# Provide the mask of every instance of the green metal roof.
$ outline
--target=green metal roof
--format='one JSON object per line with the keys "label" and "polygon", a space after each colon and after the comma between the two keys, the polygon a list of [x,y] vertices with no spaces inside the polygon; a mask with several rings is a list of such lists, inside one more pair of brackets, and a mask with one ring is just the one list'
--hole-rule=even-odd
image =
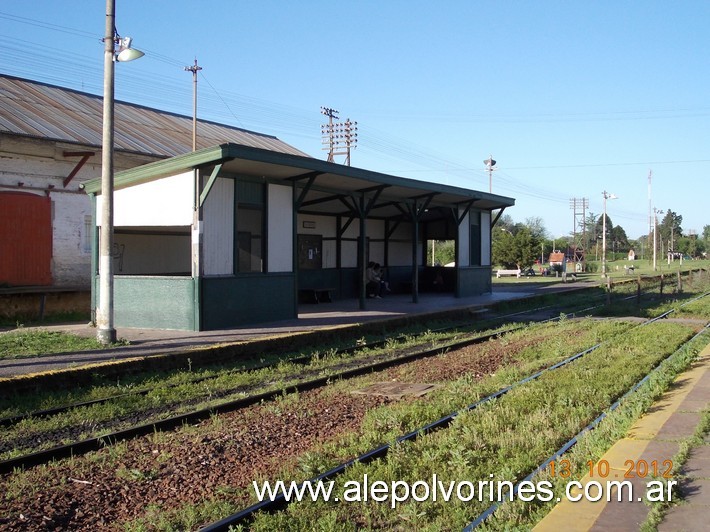
{"label": "green metal roof", "polygon": [[[379,205],[384,209],[387,202],[407,202],[423,196],[432,196],[431,205],[451,206],[475,201],[475,207],[488,210],[513,206],[516,201],[512,198],[458,187],[395,176],[298,155],[278,152],[230,143],[226,143],[119,172],[115,174],[114,189],[121,189],[198,168],[207,168],[222,163],[221,175],[226,174],[264,178],[272,182],[282,181],[289,186],[294,180],[298,184],[307,177],[316,177],[303,203],[311,205],[314,213],[337,214],[343,207],[340,199],[341,195],[354,196],[380,187]],[[101,194],[101,178],[85,182],[86,193]]]}

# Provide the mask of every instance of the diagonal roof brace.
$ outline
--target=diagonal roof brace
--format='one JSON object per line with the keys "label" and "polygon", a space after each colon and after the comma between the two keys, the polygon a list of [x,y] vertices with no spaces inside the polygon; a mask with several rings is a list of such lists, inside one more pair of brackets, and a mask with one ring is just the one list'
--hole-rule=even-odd
{"label": "diagonal roof brace", "polygon": [[[479,199],[473,199],[473,200],[463,203],[451,208],[451,212],[455,221],[460,225],[468,214],[473,205]],[[459,214],[458,209],[461,204],[465,206],[463,213]]]}
{"label": "diagonal roof brace", "polygon": [[505,209],[505,207],[502,207],[497,214],[494,220],[493,220],[491,224],[491,228],[495,226],[495,225],[498,221],[503,213]]}
{"label": "diagonal roof brace", "polygon": [[299,176],[292,178],[294,182],[294,187],[297,180],[307,179],[307,182],[304,186],[295,202],[295,208],[296,210],[300,209],[305,199],[305,198],[312,186],[315,181],[316,177],[323,174],[323,172],[310,172],[310,173]]}
{"label": "diagonal roof brace", "polygon": [[95,152],[86,151],[78,152],[64,151],[63,154],[64,157],[81,157],[80,161],[79,161],[75,167],[71,172],[63,181],[63,186],[65,189],[71,181],[78,173],[88,160],[91,156],[95,155]]}
{"label": "diagonal roof brace", "polygon": [[302,201],[299,207],[305,207],[337,200],[343,201],[341,200],[347,195],[343,194],[334,194],[329,196],[307,201]]}
{"label": "diagonal roof brace", "polygon": [[[428,208],[433,198],[438,193],[427,194],[418,196],[411,198],[413,201],[413,203],[407,205],[407,210],[405,211],[415,222],[419,221],[422,215]],[[421,204],[419,200],[424,200]]]}
{"label": "diagonal roof brace", "polygon": [[355,217],[354,216],[350,216],[347,221],[342,227],[338,229],[338,237],[342,237],[345,233],[348,228],[352,223],[355,219]]}
{"label": "diagonal roof brace", "polygon": [[214,184],[222,167],[223,163],[218,163],[214,168],[204,188],[200,194],[199,201],[199,206],[202,207]]}

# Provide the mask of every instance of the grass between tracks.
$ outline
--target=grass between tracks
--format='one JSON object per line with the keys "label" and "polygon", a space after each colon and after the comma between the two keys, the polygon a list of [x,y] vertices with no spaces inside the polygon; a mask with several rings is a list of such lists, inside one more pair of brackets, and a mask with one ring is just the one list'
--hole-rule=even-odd
{"label": "grass between tracks", "polygon": [[[420,480],[430,481],[434,474],[445,483],[465,481],[476,483],[482,480],[509,481],[521,480],[541,462],[591,421],[663,359],[676,350],[692,333],[687,327],[666,323],[656,323],[644,328],[633,330],[570,365],[544,375],[536,381],[515,389],[505,396],[474,411],[460,414],[450,428],[395,447],[387,457],[367,466],[356,465],[337,481],[335,491],[342,500],[347,481],[361,482],[366,473],[372,483],[378,479],[390,485],[396,481],[406,481],[411,485]],[[460,529],[491,505],[485,499],[481,503],[477,499],[465,503],[458,500],[401,503],[393,510],[388,503],[367,502],[334,504],[321,501],[300,503],[279,514],[260,516],[252,525],[251,530],[299,530],[314,526],[321,529],[390,529],[405,526],[420,530]],[[505,506],[488,526],[496,529],[527,528],[536,513],[538,504],[531,502]],[[607,444],[594,441],[607,431],[610,442],[622,435],[621,424],[607,425],[577,450],[580,459],[578,472],[583,473],[583,463],[602,454]]]}
{"label": "grass between tracks", "polygon": [[[370,364],[374,359],[383,360],[394,357],[403,349],[442,345],[456,340],[465,334],[472,334],[463,328],[438,333],[428,332],[418,336],[405,335],[398,339],[390,339],[382,348],[364,348],[355,354],[339,354],[334,350],[315,352],[309,364],[297,364],[284,360],[271,366],[245,371],[212,370],[179,372],[167,378],[154,378],[141,383],[143,388],[150,388],[150,392],[145,395],[127,393],[137,388],[132,385],[95,387],[83,393],[40,395],[35,398],[24,396],[5,402],[6,408],[0,411],[0,417],[15,415],[23,411],[123,394],[108,402],[74,408],[66,412],[48,417],[30,417],[11,426],[0,428],[0,459],[7,459],[58,444],[96,436],[131,426],[138,422],[156,421],[178,414],[215,406],[225,402],[268,391],[277,391],[300,381],[331,375],[340,370]],[[47,435],[60,432],[71,428],[72,435],[58,440]],[[16,443],[21,441],[36,442],[32,448]],[[207,381],[193,382],[197,377],[209,377]]]}
{"label": "grass between tracks", "polygon": [[[371,410],[366,416],[360,431],[339,439],[323,448],[303,455],[295,469],[287,468],[272,478],[305,478],[323,471],[347,458],[363,453],[400,435],[464,407],[471,402],[523,377],[546,365],[553,363],[593,344],[615,336],[629,328],[629,324],[585,320],[581,323],[568,321],[543,325],[533,325],[477,347],[480,351],[480,358],[495,356],[495,352],[506,351],[508,367],[500,367],[494,375],[469,375],[446,384],[442,390],[416,400],[406,400],[396,404]],[[187,506],[179,512],[161,513],[156,510],[150,513],[149,522],[157,525],[158,529],[191,529],[206,521],[223,515],[224,505],[217,496],[214,501],[199,506]],[[380,374],[343,381],[333,382],[325,391],[323,400],[337,402],[345,394],[383,378]],[[231,513],[253,502],[254,496],[252,489],[236,489],[226,486],[220,492],[234,494]],[[297,394],[291,394],[265,407],[273,409],[275,415],[296,406],[299,400]],[[137,530],[153,527],[142,521],[129,525]],[[400,375],[400,381],[411,382],[406,375]]]}

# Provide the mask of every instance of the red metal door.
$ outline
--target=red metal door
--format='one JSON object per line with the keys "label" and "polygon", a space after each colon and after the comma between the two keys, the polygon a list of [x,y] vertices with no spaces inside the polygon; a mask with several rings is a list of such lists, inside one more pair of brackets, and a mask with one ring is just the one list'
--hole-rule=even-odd
{"label": "red metal door", "polygon": [[50,197],[21,192],[0,192],[0,285],[22,286],[35,285],[48,285],[52,283],[51,269],[52,247],[51,202]]}

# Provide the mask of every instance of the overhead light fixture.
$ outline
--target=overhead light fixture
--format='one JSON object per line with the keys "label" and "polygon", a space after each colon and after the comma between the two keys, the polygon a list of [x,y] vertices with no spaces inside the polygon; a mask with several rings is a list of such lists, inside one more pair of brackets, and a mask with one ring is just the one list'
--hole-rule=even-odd
{"label": "overhead light fixture", "polygon": [[135,48],[131,48],[132,38],[128,37],[118,38],[119,49],[116,57],[116,61],[121,62],[128,62],[139,58],[144,56],[145,54],[141,51]]}

